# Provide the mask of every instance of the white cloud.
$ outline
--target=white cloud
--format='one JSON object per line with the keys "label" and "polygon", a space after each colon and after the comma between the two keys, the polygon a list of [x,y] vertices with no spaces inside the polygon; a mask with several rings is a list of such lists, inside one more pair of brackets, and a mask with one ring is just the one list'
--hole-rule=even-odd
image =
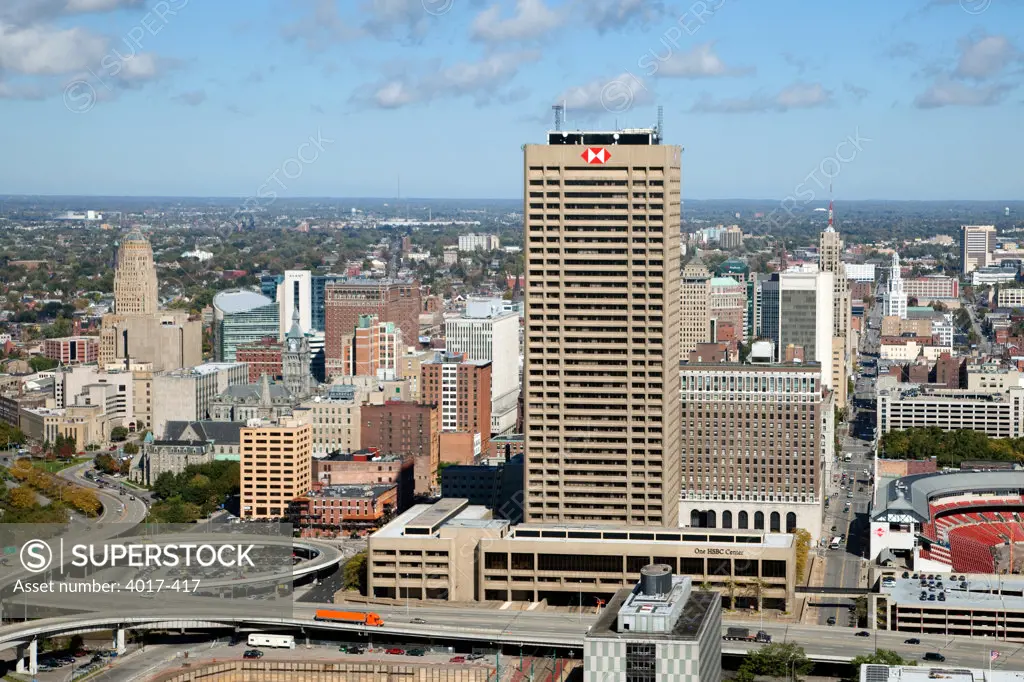
{"label": "white cloud", "polygon": [[471,29],[471,34],[474,39],[489,42],[531,41],[541,38],[565,23],[566,17],[563,12],[552,9],[546,5],[544,0],[516,0],[513,16],[503,17],[501,4],[495,4],[484,10],[474,19]]}
{"label": "white cloud", "polygon": [[513,90],[503,94],[502,89],[512,81],[524,64],[539,60],[540,54],[534,50],[493,54],[477,62],[462,62],[426,70],[418,76],[398,76],[365,88],[355,96],[356,100],[368,101],[371,105],[381,108],[396,108],[446,97],[473,96],[479,104],[495,98],[502,102],[521,94],[521,90]]}
{"label": "white cloud", "polygon": [[600,33],[612,30],[626,28],[634,24],[643,26],[667,15],[667,9],[664,2],[657,0],[578,0],[577,4],[580,15]]}
{"label": "white cloud", "polygon": [[80,28],[60,29],[39,25],[20,27],[0,24],[0,70],[32,75],[52,75],[97,67],[107,51],[107,44],[105,39]]}
{"label": "white cloud", "polygon": [[176,101],[187,106],[197,106],[206,101],[207,97],[205,90],[199,89],[199,90],[184,92],[172,98]]}
{"label": "white cloud", "polygon": [[569,115],[609,113],[622,113],[635,106],[653,102],[653,95],[643,79],[626,72],[613,78],[597,79],[578,86],[569,87],[556,98],[555,103],[564,104]]}
{"label": "white cloud", "polygon": [[715,100],[709,95],[703,94],[690,110],[696,113],[735,113],[784,112],[797,109],[807,109],[827,106],[833,104],[833,93],[825,88],[819,83],[795,83],[774,94],[759,93],[747,98],[739,98]]}
{"label": "white cloud", "polygon": [[978,80],[984,80],[999,74],[1010,64],[1021,59],[1021,54],[1005,36],[995,35],[986,35],[973,40],[967,39],[961,41],[959,60],[954,72],[956,77]]}
{"label": "white cloud", "polygon": [[644,65],[649,69],[647,74],[659,77],[692,79],[747,75],[755,72],[754,67],[730,67],[716,54],[713,41],[698,45],[685,53],[672,53],[663,61],[653,61]]}
{"label": "white cloud", "polygon": [[281,34],[287,41],[302,41],[307,49],[314,51],[319,51],[335,43],[344,42],[357,38],[360,34],[359,30],[346,24],[340,17],[335,0],[302,0],[307,4],[312,4],[311,13],[295,22],[284,25],[281,29]]}
{"label": "white cloud", "polygon": [[939,79],[923,93],[916,98],[914,103],[917,108],[928,109],[950,106],[981,107],[994,105],[1001,102],[1003,98],[1012,88],[1005,85],[971,86],[944,77]]}

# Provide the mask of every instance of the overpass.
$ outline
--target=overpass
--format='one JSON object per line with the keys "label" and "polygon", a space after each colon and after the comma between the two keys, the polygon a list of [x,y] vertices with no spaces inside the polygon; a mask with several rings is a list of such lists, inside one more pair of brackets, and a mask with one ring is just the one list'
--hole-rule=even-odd
{"label": "overpass", "polygon": [[[54,636],[106,630],[114,631],[113,647],[123,650],[126,630],[252,630],[290,633],[301,636],[317,632],[359,638],[383,643],[417,641],[486,643],[500,646],[582,650],[584,636],[595,619],[595,615],[539,611],[508,611],[479,605],[419,607],[370,607],[383,617],[385,625],[380,627],[312,620],[317,605],[296,603],[291,616],[265,614],[243,613],[231,613],[229,608],[206,605],[145,613],[140,609],[129,612],[110,610],[93,614],[34,620],[0,627],[0,649],[18,647],[20,671],[34,672],[39,639]],[[772,623],[762,626],[776,641],[801,643],[811,661],[841,663],[879,648],[892,649],[906,658],[914,659],[931,650],[955,657],[958,666],[983,668],[988,665],[988,650],[996,643],[991,638],[979,639],[915,634],[921,645],[904,644],[907,633],[876,631],[870,637],[859,637],[852,628]],[[1004,650],[999,662],[1006,668],[1024,668],[1024,650],[1017,644],[999,643]],[[729,641],[723,648],[724,655],[741,655],[761,645]],[[727,619],[726,624],[762,629],[756,622]],[[370,610],[358,604],[334,605],[335,609]]]}
{"label": "overpass", "polygon": [[836,597],[852,597],[867,596],[873,593],[870,588],[850,587],[833,587],[829,586],[821,587],[815,587],[799,586],[795,588],[796,594],[801,594]]}

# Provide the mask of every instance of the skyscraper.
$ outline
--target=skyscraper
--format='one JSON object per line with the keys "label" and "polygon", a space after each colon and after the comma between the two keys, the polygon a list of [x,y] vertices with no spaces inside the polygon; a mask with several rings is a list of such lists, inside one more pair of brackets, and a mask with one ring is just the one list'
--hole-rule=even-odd
{"label": "skyscraper", "polygon": [[834,374],[832,384],[836,392],[836,402],[841,406],[846,406],[847,394],[846,378],[850,369],[854,352],[852,326],[852,307],[849,283],[841,257],[844,245],[840,235],[833,227],[832,206],[830,201],[829,214],[829,226],[820,234],[819,253],[819,265],[822,272],[833,273],[833,337],[841,339],[841,343],[835,343],[834,347],[841,352],[840,362],[834,362],[832,369]]}
{"label": "skyscraper", "polygon": [[529,522],[597,523],[677,526],[680,483],[679,330],[680,146],[662,144],[659,129],[633,129],[614,132],[549,132],[546,144],[524,146],[526,296],[524,398],[526,474],[526,517]]}
{"label": "skyscraper", "polygon": [[121,315],[153,315],[158,309],[158,290],[157,277],[151,245],[138,229],[133,229],[122,241],[118,248],[117,263],[114,278],[114,313]]}
{"label": "skyscraper", "polygon": [[777,360],[783,360],[788,345],[802,347],[807,361],[821,363],[821,383],[832,389],[834,376],[832,369],[833,359],[833,274],[829,272],[785,272],[780,274]]}
{"label": "skyscraper", "polygon": [[303,332],[312,331],[311,290],[311,275],[310,271],[290,270],[284,272],[283,279],[279,285],[276,299],[279,307],[279,338],[283,340],[291,327],[294,313],[298,311],[300,328]]}
{"label": "skyscraper", "polygon": [[981,267],[985,267],[991,264],[991,256],[995,246],[997,233],[994,225],[963,225],[961,229],[961,252],[962,274],[966,275]]}
{"label": "skyscraper", "polygon": [[683,268],[680,285],[680,357],[687,357],[690,352],[696,350],[697,344],[711,341],[710,303],[712,288],[712,275],[698,254]]}
{"label": "skyscraper", "polygon": [[907,302],[908,298],[903,286],[900,264],[898,254],[894,251],[892,258],[890,272],[883,298],[883,316],[895,316],[903,319],[907,319]]}

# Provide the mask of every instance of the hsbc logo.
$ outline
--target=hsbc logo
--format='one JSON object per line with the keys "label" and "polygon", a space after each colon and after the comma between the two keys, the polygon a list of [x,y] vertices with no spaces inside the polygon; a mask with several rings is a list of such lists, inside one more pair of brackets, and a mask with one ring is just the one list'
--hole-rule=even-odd
{"label": "hsbc logo", "polygon": [[607,149],[599,147],[589,147],[581,154],[581,158],[587,163],[592,165],[597,164],[604,164],[611,158],[611,154]]}

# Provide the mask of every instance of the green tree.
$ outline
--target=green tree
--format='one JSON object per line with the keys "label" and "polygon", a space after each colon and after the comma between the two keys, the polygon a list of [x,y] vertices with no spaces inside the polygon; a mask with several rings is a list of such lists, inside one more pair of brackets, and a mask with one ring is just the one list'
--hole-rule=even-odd
{"label": "green tree", "polygon": [[124,453],[128,455],[133,455],[138,454],[139,450],[139,446],[133,442],[129,442],[124,445],[123,448]]}
{"label": "green tree", "polygon": [[348,590],[358,590],[361,594],[365,594],[366,588],[367,564],[367,552],[363,551],[356,554],[350,559],[346,563],[343,568],[343,589]]}
{"label": "green tree", "polygon": [[804,649],[795,643],[771,643],[759,647],[748,653],[740,667],[736,679],[751,682],[756,676],[785,677],[791,677],[797,681],[801,675],[808,675],[813,668],[813,663],[807,659]]}
{"label": "green tree", "polygon": [[893,650],[879,649],[872,653],[858,656],[852,659],[850,663],[853,678],[859,677],[860,666],[867,664],[873,664],[895,666],[912,666],[917,664],[916,659],[905,659]]}
{"label": "green tree", "polygon": [[41,372],[51,370],[57,367],[59,363],[56,361],[46,357],[36,355],[29,360],[29,365],[33,372]]}
{"label": "green tree", "polygon": [[796,578],[799,583],[805,579],[811,542],[811,535],[806,529],[798,528],[793,531],[795,536],[796,548]]}
{"label": "green tree", "polygon": [[127,437],[129,433],[128,429],[123,426],[118,426],[111,429],[110,440],[115,442],[124,441]]}

